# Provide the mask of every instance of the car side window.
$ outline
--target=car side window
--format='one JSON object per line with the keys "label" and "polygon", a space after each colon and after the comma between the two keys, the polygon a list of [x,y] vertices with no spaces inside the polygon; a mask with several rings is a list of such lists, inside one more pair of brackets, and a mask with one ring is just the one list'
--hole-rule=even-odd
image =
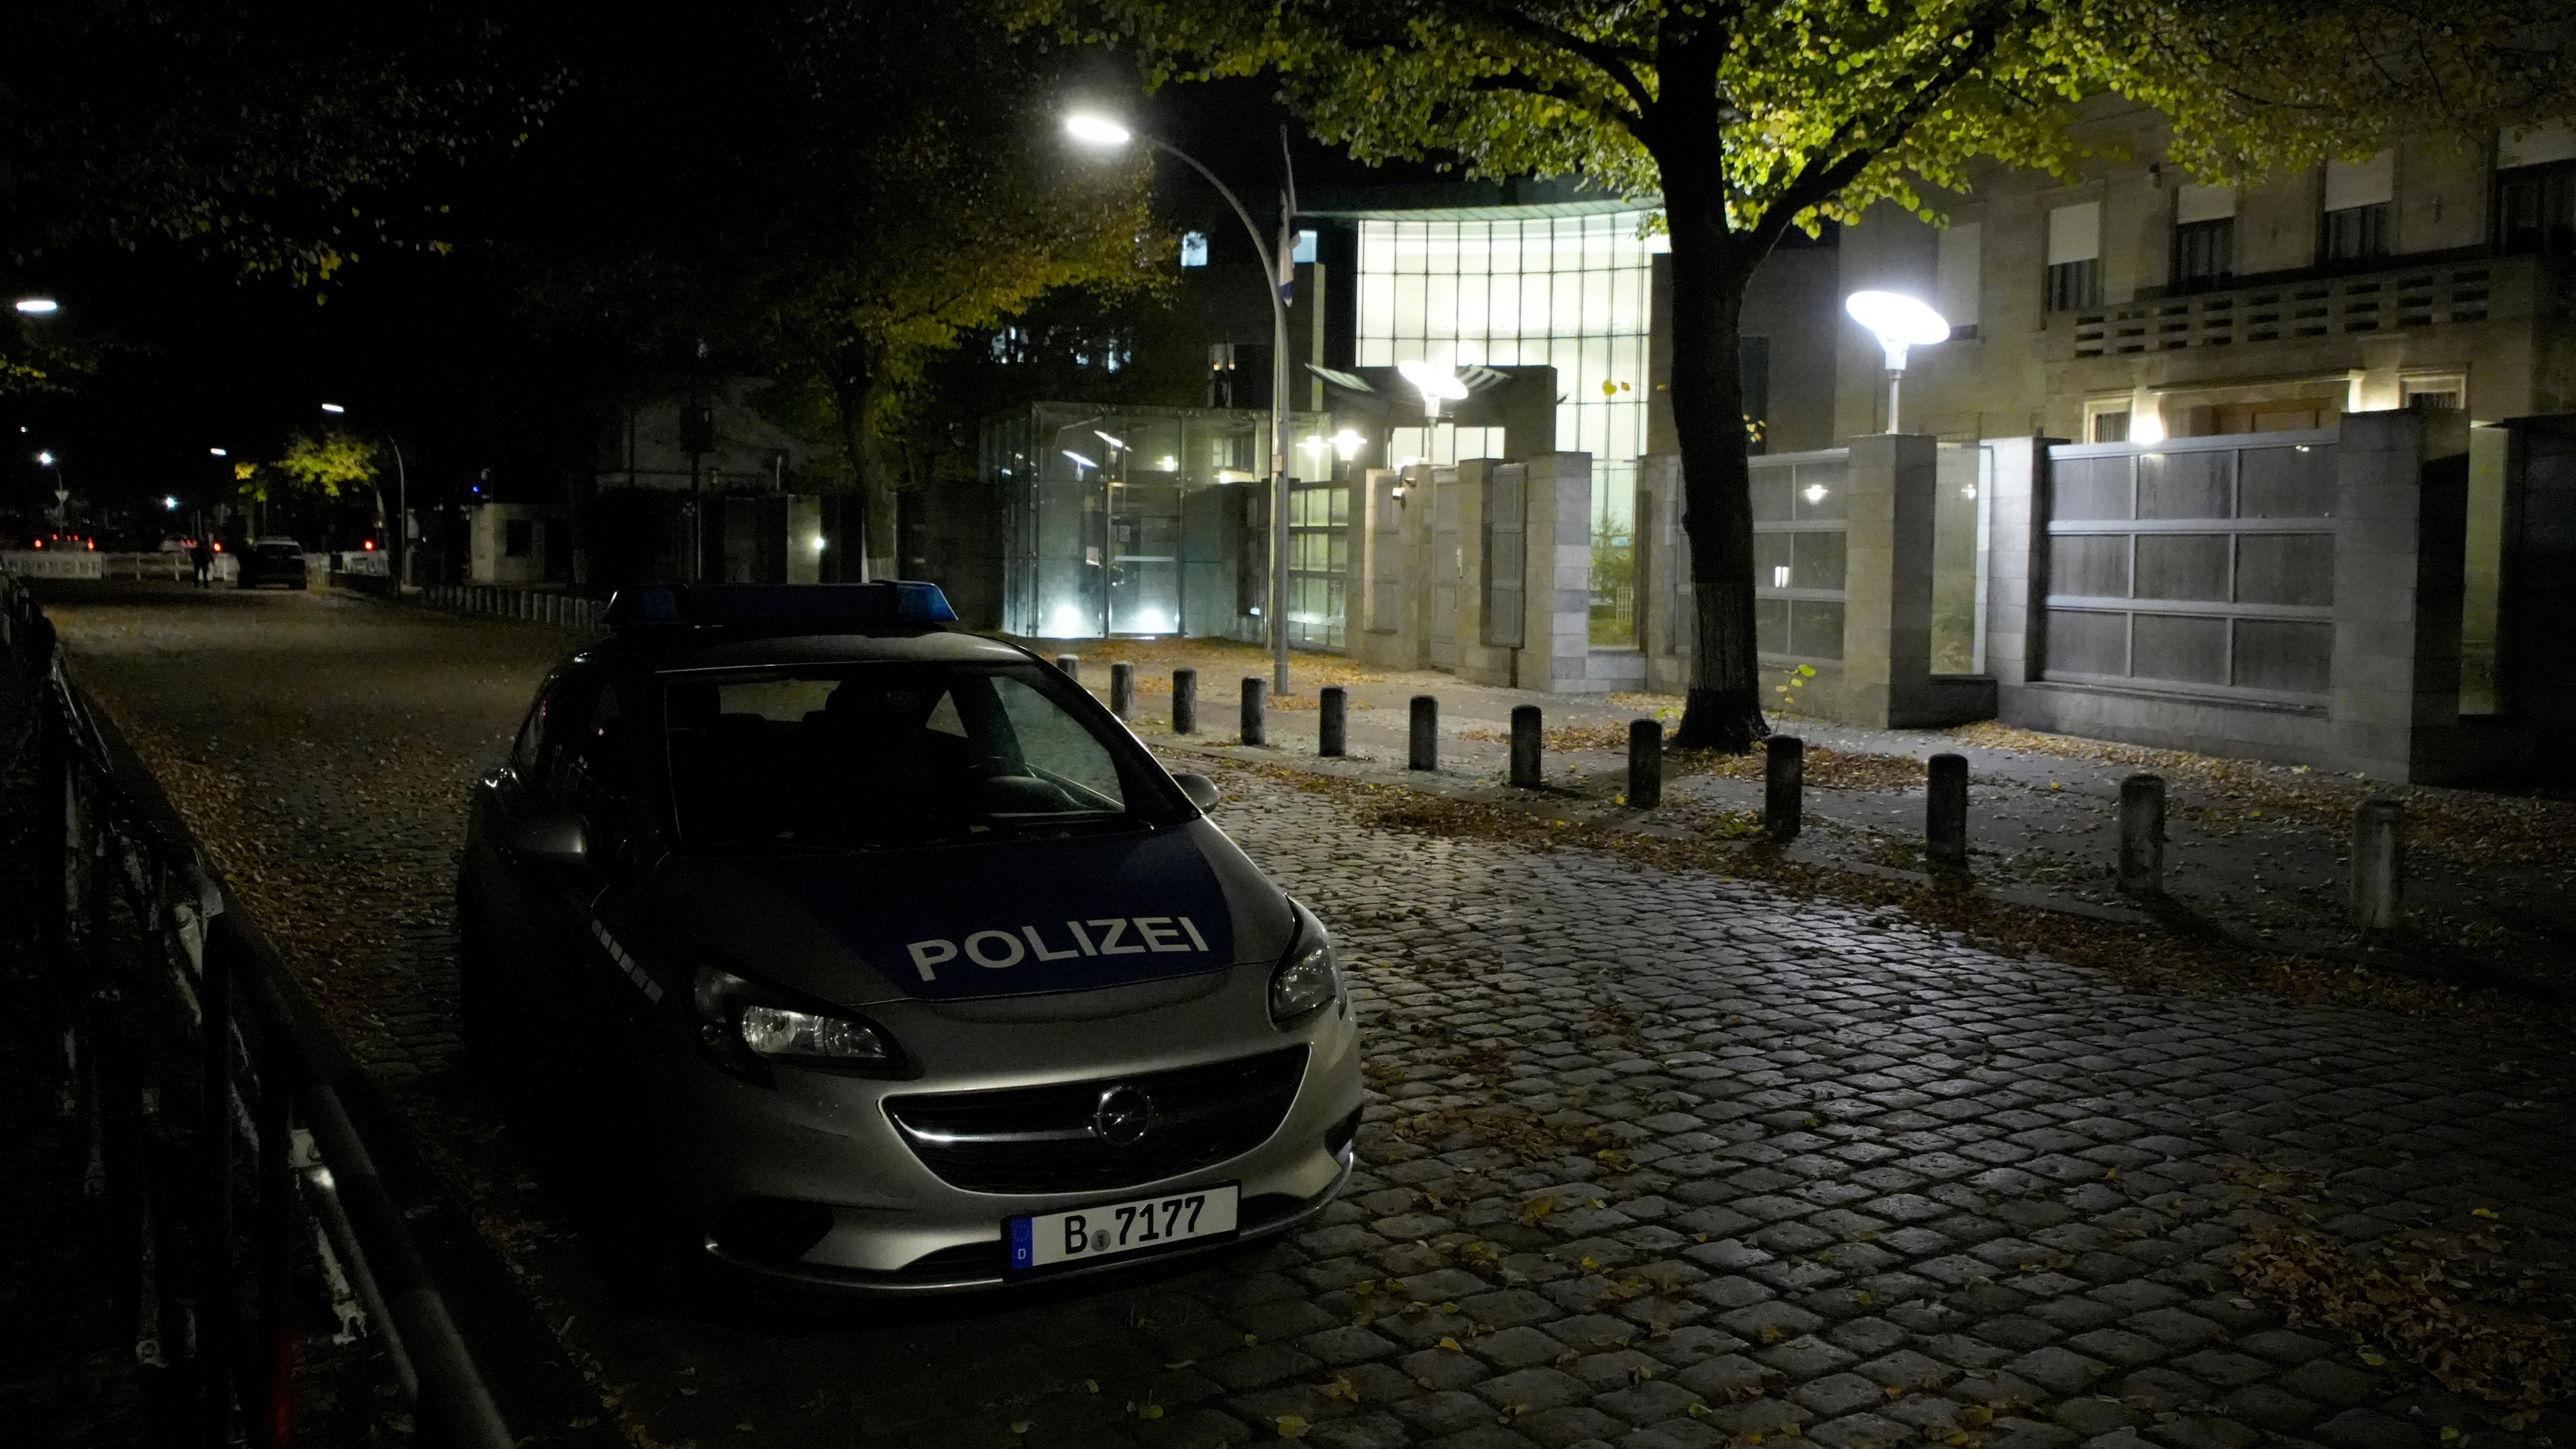
{"label": "car side window", "polygon": [[549,676],[540,688],[536,699],[524,721],[510,755],[512,770],[523,784],[533,786],[540,782],[539,771],[546,747],[551,703],[556,695],[561,675]]}
{"label": "car side window", "polygon": [[603,848],[613,850],[623,839],[633,790],[633,741],[630,737],[636,716],[627,709],[623,691],[612,684],[599,690],[586,717],[577,729],[568,729],[559,755],[556,795],[584,815],[586,824]]}

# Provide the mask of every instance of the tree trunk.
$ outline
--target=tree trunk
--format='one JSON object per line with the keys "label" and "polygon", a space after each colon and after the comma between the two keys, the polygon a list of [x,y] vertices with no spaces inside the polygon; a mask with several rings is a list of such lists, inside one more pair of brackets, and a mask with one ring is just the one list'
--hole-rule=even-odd
{"label": "tree trunk", "polygon": [[1756,633],[1747,439],[1741,403],[1740,324],[1743,289],[1759,258],[1745,242],[1727,232],[1713,149],[1710,156],[1662,165],[1671,238],[1673,349],[1670,399],[1679,440],[1694,608],[1693,662],[1683,718],[1672,741],[1674,747],[1744,753],[1769,730],[1762,714]]}
{"label": "tree trunk", "polygon": [[845,458],[851,470],[858,515],[855,528],[845,512],[843,526],[843,578],[858,581],[893,575],[893,500],[881,450],[871,418],[878,390],[872,371],[853,369],[842,372],[836,390]]}

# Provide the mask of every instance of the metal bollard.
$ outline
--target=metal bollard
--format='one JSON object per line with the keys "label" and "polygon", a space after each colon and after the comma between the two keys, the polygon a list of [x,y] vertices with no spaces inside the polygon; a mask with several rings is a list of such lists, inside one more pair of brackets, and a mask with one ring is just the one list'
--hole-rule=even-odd
{"label": "metal bollard", "polygon": [[1080,656],[1069,654],[1061,654],[1055,657],[1055,665],[1068,679],[1080,684]]}
{"label": "metal bollard", "polygon": [[1239,738],[1243,745],[1258,746],[1266,744],[1265,680],[1258,677],[1243,677],[1241,687]]}
{"label": "metal bollard", "polygon": [[2364,931],[2391,930],[2399,925],[2402,905],[2403,809],[2397,800],[2379,797],[2365,801],[2356,811],[2350,852],[2352,909],[2355,927]]}
{"label": "metal bollard", "polygon": [[1408,769],[1424,771],[1436,771],[1438,767],[1438,746],[1437,731],[1438,707],[1436,696],[1418,695],[1411,698]]}
{"label": "metal bollard", "polygon": [[1347,691],[1342,686],[1326,686],[1319,692],[1319,755],[1338,759],[1347,755]]}
{"label": "metal bollard", "polygon": [[2117,884],[2124,893],[2160,893],[2164,858],[2166,804],[2164,779],[2158,775],[2141,773],[2123,778],[2119,799]]}
{"label": "metal bollard", "polygon": [[1964,757],[1951,752],[1933,755],[1928,762],[1925,828],[1925,857],[1936,871],[1964,871],[1967,866],[1967,763]]}
{"label": "metal bollard", "polygon": [[1183,667],[1174,669],[1172,679],[1172,732],[1177,735],[1194,734],[1196,729],[1196,690],[1197,674],[1194,668]]}
{"label": "metal bollard", "polygon": [[1123,722],[1132,722],[1134,718],[1134,665],[1128,661],[1112,662],[1110,680],[1110,706],[1114,715]]}
{"label": "metal bollard", "polygon": [[1767,835],[1776,843],[1785,844],[1797,838],[1803,825],[1803,739],[1795,736],[1775,735],[1766,742],[1764,824]]}
{"label": "metal bollard", "polygon": [[1510,725],[1509,784],[1521,788],[1539,788],[1543,783],[1542,760],[1542,710],[1536,705],[1520,705],[1512,709]]}
{"label": "metal bollard", "polygon": [[1660,805],[1662,778],[1663,728],[1657,720],[1645,718],[1631,721],[1628,739],[1628,776],[1627,803],[1631,808],[1652,809]]}

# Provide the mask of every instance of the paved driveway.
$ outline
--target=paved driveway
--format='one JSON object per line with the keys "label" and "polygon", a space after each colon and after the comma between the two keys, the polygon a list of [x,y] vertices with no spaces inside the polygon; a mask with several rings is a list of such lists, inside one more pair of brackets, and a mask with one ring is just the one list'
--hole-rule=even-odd
{"label": "paved driveway", "polygon": [[[1335,928],[1369,1022],[1372,1105],[1353,1191],[1314,1232],[1201,1270],[1029,1300],[879,1309],[803,1324],[621,1314],[577,1244],[542,1159],[453,1063],[445,897],[465,778],[499,744],[561,635],[362,603],[125,589],[56,597],[82,675],[104,687],[178,781],[181,803],[234,862],[276,935],[407,1102],[467,1201],[640,1444],[1186,1444],[1747,1445],[1793,1433],[1843,1448],[1892,1443],[2249,1445],[2270,1434],[2351,1447],[2436,1445],[2457,1430],[2501,1444],[2488,1410],[2336,1331],[2288,1328],[2231,1271],[2251,1222],[2295,1211],[2352,1245],[2435,1229],[2563,1294],[2575,1206],[2566,1050],[2350,1009],[2122,996],[2097,974],[1995,956],[1850,910],[1601,859],[1362,828],[1330,800],[1247,772],[1228,772],[1222,824]],[[2576,1433],[2553,1415],[2519,1437]]]}

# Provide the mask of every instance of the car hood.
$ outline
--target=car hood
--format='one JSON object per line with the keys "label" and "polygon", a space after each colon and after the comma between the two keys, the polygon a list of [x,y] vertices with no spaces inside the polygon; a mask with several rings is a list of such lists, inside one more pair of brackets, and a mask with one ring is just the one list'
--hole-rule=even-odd
{"label": "car hood", "polygon": [[1241,961],[1272,959],[1285,951],[1294,922],[1281,892],[1267,883],[1222,833],[1204,821],[1119,835],[983,842],[912,850],[822,855],[671,855],[652,872],[640,902],[665,941],[686,941],[708,956],[779,984],[852,1008],[890,999],[956,1001],[1128,986],[1220,970]]}

